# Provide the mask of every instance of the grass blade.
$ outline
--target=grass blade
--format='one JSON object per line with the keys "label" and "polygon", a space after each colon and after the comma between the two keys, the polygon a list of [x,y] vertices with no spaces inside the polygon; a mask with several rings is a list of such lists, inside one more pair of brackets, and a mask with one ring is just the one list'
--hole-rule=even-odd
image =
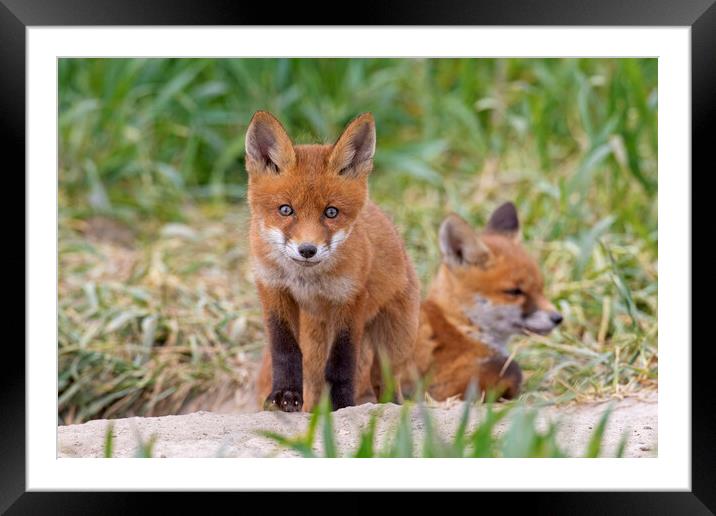
{"label": "grass blade", "polygon": [[594,458],[599,457],[601,451],[603,438],[607,423],[613,410],[613,406],[611,403],[601,416],[590,438],[585,456],[589,458]]}

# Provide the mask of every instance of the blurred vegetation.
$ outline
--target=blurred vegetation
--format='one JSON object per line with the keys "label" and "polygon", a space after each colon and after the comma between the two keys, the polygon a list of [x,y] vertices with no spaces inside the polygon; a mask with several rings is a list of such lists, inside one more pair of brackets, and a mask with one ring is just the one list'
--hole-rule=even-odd
{"label": "blurred vegetation", "polygon": [[[373,410],[366,426],[361,430],[357,446],[351,450],[338,450],[329,396],[325,392],[320,403],[313,409],[306,433],[296,436],[286,436],[273,432],[262,432],[263,436],[270,438],[284,448],[291,449],[305,458],[336,458],[340,457],[359,458],[562,458],[571,456],[558,442],[559,421],[546,421],[544,430],[537,425],[538,410],[514,403],[499,405],[488,400],[484,411],[477,421],[471,421],[475,398],[474,391],[463,406],[459,423],[451,435],[441,435],[425,403],[409,401],[402,405],[398,422],[386,435],[382,442],[376,442],[376,427],[381,416],[381,409]],[[590,458],[606,456],[603,449],[604,435],[613,407],[606,407],[591,433],[583,457]],[[619,458],[623,457],[628,435],[624,433],[614,451],[614,457]],[[498,431],[498,426],[507,416],[511,416],[502,431]],[[415,428],[422,428],[421,435],[416,435]],[[412,417],[413,413],[418,414],[415,422]]]}
{"label": "blurred vegetation", "polygon": [[205,409],[248,384],[255,355],[264,342],[260,311],[247,262],[243,134],[254,111],[267,108],[279,118],[297,143],[331,142],[354,115],[371,110],[377,120],[378,142],[370,195],[395,218],[425,287],[438,265],[437,228],[447,212],[456,211],[479,228],[501,200],[514,200],[521,214],[524,240],[543,268],[548,295],[565,315],[565,324],[549,337],[516,338],[511,347],[528,380],[524,399],[561,400],[620,396],[657,386],[657,59],[62,59],[59,63],[59,189],[60,229],[59,369],[60,423],[76,422],[94,418],[173,413],[190,407]]}
{"label": "blurred vegetation", "polygon": [[[265,437],[305,458],[415,458],[561,458],[574,456],[559,444],[560,420],[544,419],[542,426],[538,422],[538,410],[515,403],[496,404],[493,397],[487,400],[483,410],[475,405],[476,391],[472,385],[455,430],[446,435],[439,431],[428,406],[424,401],[408,401],[401,406],[399,418],[379,440],[376,430],[383,417],[383,405],[371,410],[367,424],[361,429],[356,445],[351,449],[339,449],[338,434],[334,426],[331,404],[328,392],[324,391],[320,401],[313,409],[305,432],[298,435],[284,435],[270,431],[259,431],[258,435]],[[595,458],[604,456],[623,457],[628,439],[628,433],[624,431],[614,450],[605,451],[604,436],[613,408],[610,404],[601,414],[589,437],[581,458]],[[155,433],[147,441],[135,430],[136,447],[134,458],[154,458],[154,447],[158,440]],[[103,457],[114,458],[114,426],[110,420],[105,429]],[[224,457],[222,446],[216,453],[215,457]]]}

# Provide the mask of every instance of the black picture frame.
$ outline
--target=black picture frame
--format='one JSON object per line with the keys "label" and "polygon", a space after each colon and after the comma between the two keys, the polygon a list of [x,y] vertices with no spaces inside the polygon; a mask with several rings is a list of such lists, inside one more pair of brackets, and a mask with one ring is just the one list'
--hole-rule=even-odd
{"label": "black picture frame", "polygon": [[[7,180],[14,180],[23,195],[12,196],[24,204],[25,178],[15,170],[25,170],[25,144],[26,28],[34,26],[145,25],[280,25],[301,23],[311,25],[458,25],[685,26],[691,27],[692,119],[692,169],[712,170],[710,130],[714,126],[716,97],[716,0],[631,0],[525,0],[506,2],[479,0],[445,0],[438,2],[407,0],[388,2],[349,10],[353,13],[318,22],[317,13],[338,13],[341,7],[334,4],[322,6],[320,2],[308,5],[272,4],[264,2],[161,0],[0,0],[0,142]],[[691,492],[545,493],[494,495],[479,493],[482,508],[487,496],[502,496],[502,502],[527,501],[531,512],[558,514],[713,514],[716,509],[716,429],[714,425],[714,386],[710,379],[710,341],[692,347],[692,488]],[[11,514],[97,514],[142,512],[152,507],[148,494],[26,492],[25,405],[25,351],[6,337],[0,394],[0,512]],[[4,252],[5,271],[25,269],[25,226],[16,223],[19,206],[3,204],[4,218],[23,241],[22,251]],[[163,505],[182,504],[183,510],[191,507],[184,495],[164,493],[150,497]],[[33,309],[13,297],[14,311]],[[17,273],[6,272],[6,281],[24,282]],[[11,327],[15,319],[5,316]],[[24,340],[24,325],[20,332]]]}

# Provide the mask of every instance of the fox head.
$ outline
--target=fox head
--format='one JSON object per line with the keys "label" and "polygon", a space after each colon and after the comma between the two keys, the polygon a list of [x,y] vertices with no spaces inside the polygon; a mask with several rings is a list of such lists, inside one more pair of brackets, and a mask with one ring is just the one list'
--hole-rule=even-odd
{"label": "fox head", "polygon": [[518,214],[513,203],[504,203],[493,213],[484,231],[479,235],[459,216],[452,214],[443,221],[439,233],[439,242],[443,261],[433,293],[448,302],[459,311],[462,319],[467,319],[485,343],[503,348],[511,335],[529,332],[546,335],[562,322],[562,316],[543,294],[543,279],[536,261],[528,254],[520,243]]}
{"label": "fox head", "polygon": [[362,114],[349,123],[334,145],[294,145],[279,121],[268,112],[258,111],[252,118],[245,137],[246,166],[249,176],[248,199],[252,217],[257,221],[261,238],[268,244],[274,260],[284,266],[309,268],[329,264],[341,245],[350,236],[351,228],[367,199],[367,178],[372,169],[376,138],[374,118],[370,113]]}

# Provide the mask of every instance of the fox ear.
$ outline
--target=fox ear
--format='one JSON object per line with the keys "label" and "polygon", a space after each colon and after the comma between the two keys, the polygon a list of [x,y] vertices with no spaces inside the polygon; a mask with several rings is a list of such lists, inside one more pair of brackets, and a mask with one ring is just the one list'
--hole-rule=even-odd
{"label": "fox ear", "polygon": [[266,111],[257,111],[252,118],[245,136],[246,168],[249,173],[266,172],[277,174],[295,163],[295,153],[291,140],[283,127],[275,117]]}
{"label": "fox ear", "polygon": [[376,135],[374,118],[371,113],[363,113],[350,122],[334,145],[329,160],[329,168],[338,171],[338,174],[348,177],[364,177],[371,173],[376,143]]}
{"label": "fox ear", "polygon": [[511,202],[505,202],[494,211],[489,220],[486,229],[489,232],[502,234],[516,240],[520,239],[520,226],[517,211],[515,205]]}
{"label": "fox ear", "polygon": [[439,232],[439,239],[440,249],[444,260],[447,264],[452,266],[473,265],[483,266],[490,257],[490,252],[486,245],[482,242],[476,233],[464,219],[455,214],[450,214],[442,223]]}

